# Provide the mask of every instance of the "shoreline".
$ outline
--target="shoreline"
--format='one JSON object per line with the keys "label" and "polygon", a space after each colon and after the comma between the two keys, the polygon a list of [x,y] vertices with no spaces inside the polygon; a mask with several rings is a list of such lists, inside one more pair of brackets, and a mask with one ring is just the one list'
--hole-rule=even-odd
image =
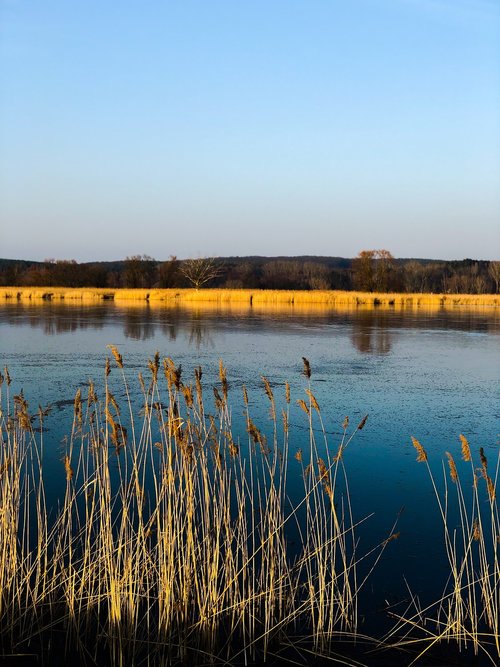
{"label": "shoreline", "polygon": [[189,288],[177,289],[77,288],[55,287],[12,287],[0,287],[0,301],[35,301],[100,303],[105,302],[138,302],[169,306],[208,302],[224,305],[236,304],[241,305],[300,305],[336,307],[341,306],[357,307],[362,306],[374,307],[381,306],[399,308],[411,308],[423,306],[446,307],[464,306],[469,307],[483,306],[500,308],[500,295],[490,294],[443,294],[421,293],[378,293],[350,291],[296,290],[224,289],[214,289],[208,288],[197,290]]}

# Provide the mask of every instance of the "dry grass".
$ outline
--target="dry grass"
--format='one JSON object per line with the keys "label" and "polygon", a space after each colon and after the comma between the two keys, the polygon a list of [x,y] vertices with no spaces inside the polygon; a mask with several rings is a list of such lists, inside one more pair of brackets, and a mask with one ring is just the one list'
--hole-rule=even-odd
{"label": "dry grass", "polygon": [[[271,407],[271,425],[265,430],[253,423],[247,392],[244,396],[247,439],[237,439],[232,429],[227,372],[221,361],[218,386],[213,387],[214,403],[204,397],[201,368],[196,370],[193,381],[185,381],[174,361],[156,356],[149,361],[147,376],[139,375],[140,411],[134,405],[126,376],[126,361],[115,347],[111,347],[112,360],[106,360],[100,394],[91,382],[85,398],[76,392],[72,424],[60,469],[61,506],[57,513],[47,507],[43,473],[44,411],[32,415],[22,394],[12,395],[9,373],[1,375],[0,456],[0,625],[3,654],[35,653],[49,664],[56,654],[88,664],[166,664],[226,660],[236,664],[268,659],[280,644],[293,643],[295,660],[301,649],[329,655],[338,636],[356,637],[358,626],[357,596],[365,581],[357,573],[356,526],[349,502],[347,479],[342,456],[318,455],[317,431],[326,442],[320,407],[310,387],[310,366],[303,399],[309,431],[308,451],[289,458],[290,385],[278,389],[263,377],[264,397]],[[303,481],[303,495],[291,505],[287,477],[294,468]],[[349,430],[345,421],[341,442],[334,443],[334,450],[344,451],[360,427]],[[387,545],[386,539],[369,556],[375,563]],[[276,395],[282,390],[283,413],[279,413]],[[288,530],[297,536],[298,544],[290,546]]]}
{"label": "dry grass", "polygon": [[420,442],[411,438],[418,455],[417,461],[424,463],[434,492],[443,527],[444,542],[449,566],[449,578],[443,594],[433,603],[422,609],[417,598],[413,597],[407,611],[397,617],[398,622],[385,641],[397,638],[396,645],[400,648],[421,648],[411,664],[419,660],[434,647],[442,642],[451,643],[461,651],[469,648],[480,659],[496,666],[500,659],[500,636],[499,632],[500,610],[500,519],[496,496],[496,488],[500,464],[499,455],[491,468],[482,448],[475,462],[466,436],[460,435],[460,449],[456,455],[446,452],[446,460],[443,464],[443,487],[439,490],[427,454]]}
{"label": "dry grass", "polygon": [[349,291],[330,291],[314,290],[306,291],[231,289],[128,289],[37,287],[2,287],[0,291],[0,300],[38,301],[43,300],[90,303],[111,300],[116,302],[162,304],[214,303],[219,304],[240,304],[250,306],[319,306],[332,308],[347,307],[379,306],[400,309],[409,309],[421,307],[437,308],[459,306],[477,306],[500,307],[500,295],[486,294],[436,294],[368,293]]}

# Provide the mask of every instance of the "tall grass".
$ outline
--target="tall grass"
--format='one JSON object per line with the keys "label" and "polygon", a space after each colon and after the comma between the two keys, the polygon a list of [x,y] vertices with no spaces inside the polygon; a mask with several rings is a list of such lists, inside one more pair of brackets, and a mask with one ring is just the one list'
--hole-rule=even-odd
{"label": "tall grass", "polygon": [[49,300],[71,302],[93,303],[111,300],[116,302],[162,304],[184,304],[209,302],[220,304],[244,304],[252,306],[305,306],[326,306],[333,307],[384,306],[394,308],[434,307],[475,306],[500,307],[500,296],[492,294],[373,293],[369,292],[331,290],[263,290],[241,289],[142,289],[39,287],[14,287],[0,287],[0,300],[13,300],[38,302]]}
{"label": "tall grass", "polygon": [[[358,595],[368,576],[358,574],[356,521],[351,509],[343,452],[365,421],[351,429],[346,418],[340,442],[329,443],[317,401],[310,385],[310,366],[304,359],[305,393],[299,401],[309,429],[309,447],[291,455],[289,437],[290,385],[279,390],[262,377],[262,385],[271,415],[270,429],[256,426],[247,392],[243,387],[247,437],[238,439],[232,430],[227,373],[221,361],[218,382],[207,399],[200,367],[188,382],[171,359],[151,358],[146,376],[139,374],[137,385],[130,389],[120,351],[111,347],[112,359],[106,361],[100,393],[91,382],[84,398],[79,390],[74,399],[73,420],[60,468],[61,501],[57,512],[46,499],[43,468],[46,413],[41,408],[33,415],[22,393],[13,396],[7,369],[0,379],[0,623],[2,656],[31,654],[52,664],[56,656],[86,664],[168,664],[222,660],[235,664],[263,660],[289,649],[297,660],[301,649],[327,656],[340,635],[356,638],[358,631]],[[302,477],[302,496],[294,501],[289,496],[288,476]],[[388,540],[365,556],[374,566]],[[139,388],[142,403],[137,411],[131,395]],[[126,398],[117,400],[116,384]],[[317,454],[326,443],[326,456]]]}
{"label": "tall grass", "polygon": [[443,468],[443,478],[440,486],[429,463],[427,452],[417,439],[411,438],[417,453],[417,461],[425,465],[436,500],[436,504],[442,523],[444,544],[449,568],[449,577],[442,595],[433,603],[422,608],[418,598],[413,596],[407,610],[397,617],[397,623],[384,642],[398,638],[396,643],[399,648],[418,648],[418,652],[410,664],[416,662],[437,645],[444,642],[453,645],[459,652],[466,649],[494,665],[498,665],[500,658],[500,636],[499,631],[500,609],[500,523],[496,493],[500,462],[500,455],[491,467],[482,447],[476,461],[466,437],[460,434],[461,450],[458,456],[447,452]]}

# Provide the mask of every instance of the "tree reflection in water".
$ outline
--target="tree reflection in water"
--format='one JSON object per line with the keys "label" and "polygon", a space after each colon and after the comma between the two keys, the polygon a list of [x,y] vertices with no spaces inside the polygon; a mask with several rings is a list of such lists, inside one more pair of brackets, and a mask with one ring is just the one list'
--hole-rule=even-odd
{"label": "tree reflection in water", "polygon": [[141,309],[134,308],[132,309],[127,309],[124,314],[124,334],[126,338],[131,338],[135,340],[140,340],[144,341],[154,337],[155,329],[150,306],[148,305]]}
{"label": "tree reflection in water", "polygon": [[210,330],[204,317],[201,313],[196,313],[190,323],[190,328],[189,345],[195,345],[198,351],[201,347],[214,347],[214,342],[210,332]]}
{"label": "tree reflection in water", "polygon": [[44,333],[49,336],[74,332],[87,329],[102,329],[107,317],[104,309],[96,309],[92,306],[80,306],[76,308],[72,305],[56,304],[49,301],[42,305],[32,306],[17,302],[3,306],[1,313],[2,319],[6,319],[9,324],[28,325],[33,328],[42,328]]}
{"label": "tree reflection in water", "polygon": [[374,310],[359,311],[352,321],[352,329],[351,340],[354,346],[359,352],[370,354],[386,354],[390,352],[392,341],[392,336],[389,328],[390,324],[388,315],[391,315],[386,311]]}
{"label": "tree reflection in water", "polygon": [[143,341],[154,338],[157,328],[172,341],[176,340],[180,331],[184,330],[188,335],[189,346],[193,345],[198,349],[205,346],[214,346],[213,340],[210,333],[210,327],[212,320],[203,313],[198,311],[185,312],[179,309],[170,309],[163,311],[152,309],[149,305],[139,309],[135,307],[121,312],[124,318],[124,334],[126,338]]}
{"label": "tree reflection in water", "polygon": [[231,329],[255,334],[271,328],[274,332],[281,327],[284,332],[297,324],[315,330],[324,325],[346,325],[350,327],[350,340],[355,349],[364,354],[386,355],[391,352],[395,332],[401,329],[433,329],[467,331],[481,333],[496,333],[500,331],[500,314],[497,309],[482,310],[467,308],[426,310],[422,309],[397,310],[383,307],[350,309],[314,308],[299,310],[294,306],[275,308],[248,307],[244,310],[217,304],[213,307],[185,306],[178,305],[174,307],[139,304],[121,306],[111,303],[95,305],[55,303],[49,301],[42,304],[6,303],[0,307],[0,320],[5,324],[38,328],[50,336],[89,329],[99,330],[106,326],[120,326],[126,338],[141,341],[151,340],[157,333],[174,342],[181,335],[196,349],[215,346],[214,339],[223,324],[230,325]]}

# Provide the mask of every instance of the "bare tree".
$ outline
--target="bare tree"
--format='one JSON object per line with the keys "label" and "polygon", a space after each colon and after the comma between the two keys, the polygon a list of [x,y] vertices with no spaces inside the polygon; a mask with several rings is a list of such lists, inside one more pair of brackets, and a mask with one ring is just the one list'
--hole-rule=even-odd
{"label": "bare tree", "polygon": [[374,285],[375,291],[386,292],[390,291],[393,287],[395,268],[394,258],[388,250],[382,249],[375,251],[375,262]]}
{"label": "bare tree", "polygon": [[159,287],[164,288],[170,288],[175,287],[179,279],[179,273],[180,263],[175,255],[171,255],[169,260],[162,263],[159,267],[158,271]]}
{"label": "bare tree", "polygon": [[212,280],[220,276],[222,272],[223,268],[222,264],[214,257],[208,258],[201,257],[199,258],[184,260],[181,264],[179,269],[182,275],[184,275],[194,288],[198,289]]}
{"label": "bare tree", "polygon": [[126,258],[124,263],[123,280],[124,286],[130,288],[148,288],[153,286],[156,280],[157,264],[155,259],[147,255],[135,255]]}
{"label": "bare tree", "polygon": [[381,249],[379,250],[365,250],[360,252],[357,257],[353,259],[352,265],[353,275],[353,281],[355,288],[364,291],[375,291],[386,292],[396,288],[397,276],[396,266],[393,256],[388,250]]}
{"label": "bare tree", "polygon": [[364,250],[359,252],[358,256],[352,261],[353,279],[354,288],[363,291],[373,291],[374,283],[374,276],[375,250]]}
{"label": "bare tree", "polygon": [[488,273],[495,283],[495,293],[499,293],[500,281],[500,261],[490,261],[488,268]]}
{"label": "bare tree", "polygon": [[426,291],[427,285],[428,267],[414,260],[413,260],[406,263],[403,268],[404,274],[404,281],[406,292],[422,292]]}
{"label": "bare tree", "polygon": [[302,267],[304,276],[304,280],[307,288],[322,290],[327,290],[331,289],[330,269],[326,265],[314,262],[305,262]]}

